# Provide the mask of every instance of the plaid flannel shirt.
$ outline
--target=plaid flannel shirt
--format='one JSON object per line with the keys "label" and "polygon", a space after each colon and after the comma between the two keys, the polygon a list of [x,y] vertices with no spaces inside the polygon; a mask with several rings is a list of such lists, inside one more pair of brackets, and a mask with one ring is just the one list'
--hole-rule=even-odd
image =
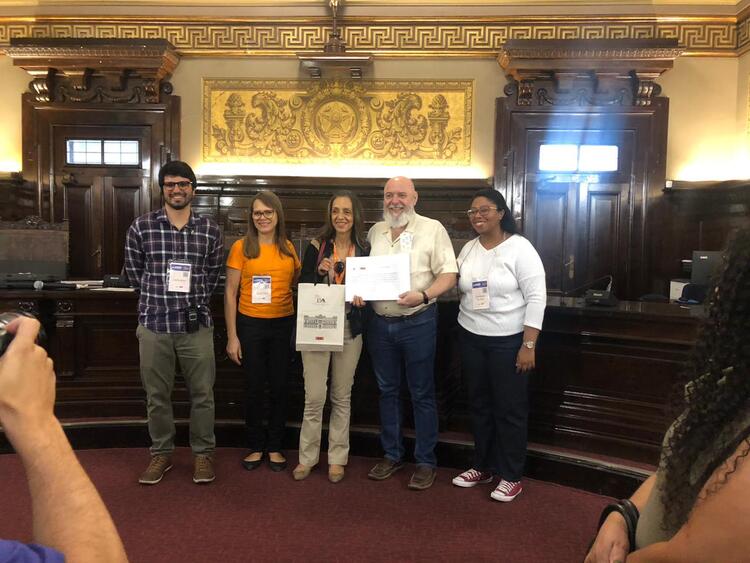
{"label": "plaid flannel shirt", "polygon": [[[139,323],[156,333],[186,333],[186,309],[190,306],[198,307],[200,323],[207,327],[213,326],[210,308],[210,298],[217,285],[223,264],[223,241],[219,227],[211,218],[197,216],[192,212],[186,225],[179,231],[169,221],[163,207],[135,219],[127,233],[125,251],[125,270],[131,285],[139,292]],[[192,265],[189,293],[168,292],[166,284],[169,260],[187,261]]]}

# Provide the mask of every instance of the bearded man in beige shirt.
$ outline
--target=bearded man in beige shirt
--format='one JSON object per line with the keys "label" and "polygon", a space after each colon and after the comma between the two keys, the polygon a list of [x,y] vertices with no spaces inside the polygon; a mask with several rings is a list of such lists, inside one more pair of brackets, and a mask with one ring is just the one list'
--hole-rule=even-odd
{"label": "bearded man in beige shirt", "polygon": [[403,371],[406,377],[412,401],[416,436],[414,457],[417,465],[409,483],[409,489],[420,490],[429,488],[435,480],[436,457],[434,451],[438,436],[438,422],[435,395],[434,366],[437,326],[437,297],[455,286],[457,269],[454,250],[447,232],[439,221],[418,215],[415,211],[418,195],[412,181],[405,177],[394,177],[387,182],[384,189],[384,220],[374,225],[368,233],[372,256],[406,253],[410,255],[410,290],[400,295],[398,300],[372,302],[375,314],[368,325],[367,342],[380,393],[381,443],[385,453],[384,459],[369,471],[368,478],[384,481],[403,466],[404,447],[401,433],[400,390]]}

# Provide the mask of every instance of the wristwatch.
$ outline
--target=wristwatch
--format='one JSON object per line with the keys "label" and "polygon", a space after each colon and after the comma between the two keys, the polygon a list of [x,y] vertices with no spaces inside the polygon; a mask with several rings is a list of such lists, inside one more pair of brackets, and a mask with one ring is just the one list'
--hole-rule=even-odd
{"label": "wristwatch", "polygon": [[428,304],[429,302],[429,298],[426,292],[427,291],[421,291],[421,293],[423,297],[423,304]]}
{"label": "wristwatch", "polygon": [[535,349],[536,342],[531,340],[527,341],[525,341],[523,342],[523,346],[527,348],[532,350]]}

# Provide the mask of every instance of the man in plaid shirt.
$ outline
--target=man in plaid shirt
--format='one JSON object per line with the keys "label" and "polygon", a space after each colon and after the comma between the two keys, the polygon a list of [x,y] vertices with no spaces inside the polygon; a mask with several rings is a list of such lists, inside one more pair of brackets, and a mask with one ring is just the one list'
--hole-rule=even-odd
{"label": "man in plaid shirt", "polygon": [[172,466],[175,430],[171,398],[175,376],[175,360],[178,362],[191,397],[190,442],[194,457],[194,483],[207,483],[214,480],[213,455],[215,447],[213,386],[215,379],[215,364],[210,297],[216,287],[223,264],[223,244],[221,232],[214,220],[192,214],[191,204],[195,191],[196,177],[190,166],[182,161],[171,161],[162,167],[158,177],[165,206],[134,219],[127,233],[125,253],[125,269],[131,285],[139,294],[139,324],[136,332],[139,342],[141,379],[147,396],[148,427],[152,443],[150,464],[139,480],[140,484],[157,484]]}

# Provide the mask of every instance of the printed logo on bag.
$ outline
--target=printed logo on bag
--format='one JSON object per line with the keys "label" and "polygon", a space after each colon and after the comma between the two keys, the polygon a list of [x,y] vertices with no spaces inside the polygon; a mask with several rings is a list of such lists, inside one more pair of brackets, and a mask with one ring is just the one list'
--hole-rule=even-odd
{"label": "printed logo on bag", "polygon": [[321,304],[325,304],[326,302],[326,301],[325,297],[318,295],[316,295],[316,303]]}
{"label": "printed logo on bag", "polygon": [[303,324],[305,329],[325,329],[329,330],[336,329],[338,324],[338,318],[335,316],[315,315],[317,316],[304,315],[304,320]]}

